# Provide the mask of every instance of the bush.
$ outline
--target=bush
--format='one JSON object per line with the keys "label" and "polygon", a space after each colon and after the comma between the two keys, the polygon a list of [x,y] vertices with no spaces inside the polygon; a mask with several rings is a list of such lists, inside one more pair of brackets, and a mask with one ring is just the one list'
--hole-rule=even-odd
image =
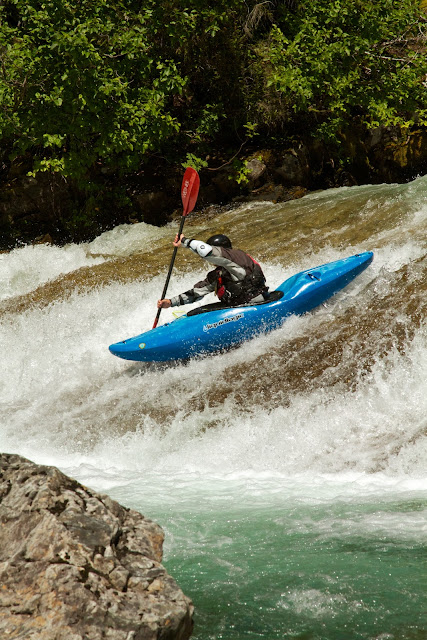
{"label": "bush", "polygon": [[420,6],[417,0],[341,0],[316,0],[316,2],[300,2],[297,13],[285,9],[272,27],[268,37],[255,47],[256,57],[253,62],[258,81],[257,90],[263,99],[256,101],[256,117],[277,129],[280,122],[285,126],[298,121],[322,138],[336,138],[336,133],[356,120],[368,127],[395,125],[410,127],[416,122],[425,125],[427,120],[426,61],[425,35],[421,30]]}
{"label": "bush", "polygon": [[154,12],[149,2],[140,13],[136,4],[106,0],[85,0],[78,2],[63,0],[11,0],[2,7],[0,44],[4,59],[4,73],[0,83],[1,98],[4,108],[0,117],[0,136],[11,139],[18,154],[30,148],[36,157],[35,170],[53,170],[72,176],[81,176],[98,161],[116,164],[127,169],[135,167],[139,156],[158,149],[163,140],[170,138],[179,130],[179,124],[170,109],[170,102],[174,95],[180,95],[186,82],[180,73],[175,62],[161,54],[157,42],[161,25],[153,21]]}
{"label": "bush", "polygon": [[178,166],[187,158],[193,158],[203,168],[210,145],[234,144],[235,148],[256,131],[265,137],[291,126],[329,139],[356,119],[365,126],[426,124],[426,60],[419,0],[335,0],[258,2],[254,0],[163,0],[5,0],[0,7],[0,54],[3,61],[0,76],[0,141],[16,155],[28,153],[33,161],[33,172],[52,171],[85,183],[102,167],[104,171],[124,173],[136,171],[141,163],[162,155]]}

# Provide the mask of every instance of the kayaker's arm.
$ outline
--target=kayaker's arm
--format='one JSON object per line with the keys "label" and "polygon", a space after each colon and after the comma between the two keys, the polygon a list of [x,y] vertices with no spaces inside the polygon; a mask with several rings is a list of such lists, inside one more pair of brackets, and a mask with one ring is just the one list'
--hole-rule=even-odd
{"label": "kayaker's arm", "polygon": [[246,276],[246,270],[228,257],[226,256],[227,251],[220,247],[210,245],[204,242],[194,239],[187,239],[182,235],[180,239],[176,238],[173,246],[183,246],[188,248],[211,264],[222,267],[229,272],[233,280],[237,282],[243,280]]}
{"label": "kayaker's arm", "polygon": [[170,299],[172,307],[181,305],[190,304],[197,301],[201,299],[206,295],[214,291],[215,291],[215,286],[216,278],[214,280],[209,273],[208,277],[204,280],[197,283],[193,288]]}

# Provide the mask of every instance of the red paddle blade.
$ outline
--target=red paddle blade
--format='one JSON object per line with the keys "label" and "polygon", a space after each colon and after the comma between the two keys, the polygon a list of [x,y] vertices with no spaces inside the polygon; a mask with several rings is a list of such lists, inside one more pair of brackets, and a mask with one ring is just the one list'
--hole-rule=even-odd
{"label": "red paddle blade", "polygon": [[181,192],[183,207],[183,216],[186,216],[193,210],[197,200],[200,183],[199,173],[189,166],[184,173]]}

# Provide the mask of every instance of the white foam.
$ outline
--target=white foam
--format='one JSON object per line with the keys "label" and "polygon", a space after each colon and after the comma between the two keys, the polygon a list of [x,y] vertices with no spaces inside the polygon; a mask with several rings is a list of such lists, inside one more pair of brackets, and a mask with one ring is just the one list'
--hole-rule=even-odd
{"label": "white foam", "polygon": [[[82,295],[76,293],[69,299],[38,310],[30,310],[3,327],[0,346],[4,364],[1,393],[5,426],[0,441],[0,448],[56,458],[61,450],[72,459],[78,458],[98,468],[150,472],[163,465],[176,476],[181,473],[209,475],[274,472],[286,476],[300,473],[315,474],[356,472],[363,474],[385,472],[395,476],[416,478],[424,476],[425,440],[420,436],[427,413],[427,397],[424,392],[427,367],[425,332],[421,331],[403,356],[397,351],[378,361],[369,377],[359,384],[356,392],[326,390],[293,396],[287,406],[271,409],[249,407],[249,411],[237,411],[231,396],[218,408],[206,408],[188,415],[184,410],[193,390],[209,392],[228,367],[253,361],[275,345],[315,330],[322,313],[291,319],[279,330],[244,345],[238,350],[173,368],[137,368],[108,354],[108,344],[151,328],[162,278],[158,277],[147,283],[116,284]],[[175,418],[163,428],[144,413],[144,397],[177,406]],[[107,434],[92,450],[75,451],[85,424],[93,426]],[[126,421],[129,409],[136,413],[132,419],[134,429],[124,435],[112,434],[107,425],[113,419]],[[187,289],[193,277],[177,276],[175,283],[178,289]]]}
{"label": "white foam", "polygon": [[[156,302],[164,285],[164,275],[123,285],[116,283],[84,293],[74,292],[68,299],[1,319],[0,346],[2,365],[0,376],[1,419],[0,450],[13,452],[90,477],[106,488],[128,482],[131,487],[136,477],[157,478],[157,485],[167,487],[182,483],[220,484],[221,478],[246,488],[249,478],[253,499],[266,488],[285,487],[289,495],[295,485],[298,495],[322,495],[322,486],[327,488],[325,496],[366,492],[421,490],[425,487],[425,470],[427,397],[425,387],[427,359],[425,327],[420,328],[404,354],[394,350],[385,357],[379,355],[369,377],[364,377],[353,391],[330,389],[292,395],[285,406],[237,408],[231,396],[220,407],[207,407],[189,413],[186,409],[195,392],[210,394],[229,367],[254,362],[264,353],[296,337],[316,334],[329,310],[342,308],[356,296],[366,296],[363,304],[369,304],[368,284],[391,285],[393,272],[421,256],[422,245],[406,233],[399,235],[392,229],[389,243],[383,233],[380,247],[347,247],[345,256],[367,248],[375,249],[374,263],[329,305],[313,314],[288,320],[282,329],[248,343],[235,351],[171,368],[137,366],[112,357],[107,345],[150,329],[156,313]],[[33,261],[36,266],[32,281],[13,284],[14,295],[54,276],[62,269],[74,269],[93,260],[87,248],[72,245],[61,249],[50,247],[28,247],[1,256],[5,268],[16,274],[29,272]],[[134,225],[103,235],[89,246],[104,253],[128,252],[143,242],[154,242],[155,231],[144,226]],[[309,256],[301,256],[292,264],[268,263],[263,265],[272,289],[295,272],[342,257],[341,247],[326,247]],[[198,273],[184,274],[175,269],[170,286],[170,295],[189,289],[206,272],[201,268]],[[145,405],[164,407],[167,418],[164,423],[154,420]],[[162,311],[161,322],[173,320],[171,310]]]}
{"label": "white foam", "polygon": [[91,256],[84,245],[75,245],[71,244],[62,248],[48,245],[34,245],[18,248],[6,254],[0,254],[0,301],[12,297],[29,293],[41,285],[62,275],[76,270],[84,266],[90,266],[104,262],[104,258]]}
{"label": "white foam", "polygon": [[[87,245],[88,250],[93,254],[99,254],[111,256],[127,256],[136,253],[143,253],[152,249],[155,244],[168,233],[168,228],[161,228],[141,222],[142,223],[128,224],[120,225],[109,231],[103,233],[98,237]],[[171,236],[170,230],[168,235]]]}

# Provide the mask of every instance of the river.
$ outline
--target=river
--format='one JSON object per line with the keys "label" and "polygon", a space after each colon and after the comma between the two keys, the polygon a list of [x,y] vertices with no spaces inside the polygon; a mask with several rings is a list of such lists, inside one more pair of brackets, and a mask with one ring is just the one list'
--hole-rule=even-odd
{"label": "river", "polygon": [[[194,640],[294,639],[303,640],[424,640],[427,636],[426,588],[427,496],[427,341],[426,321],[427,279],[427,175],[405,185],[362,186],[318,192],[288,203],[251,203],[213,217],[194,212],[185,224],[188,236],[205,238],[215,232],[224,232],[261,262],[271,289],[298,271],[362,251],[374,250],[374,262],[349,286],[313,313],[288,319],[282,328],[227,353],[174,366],[138,364],[120,360],[109,354],[108,345],[151,328],[171,255],[176,223],[160,230],[143,223],[115,228],[90,243],[62,247],[28,246],[0,255],[1,451],[20,454],[38,463],[54,465],[83,483],[156,520],[165,530],[164,564],[196,606]],[[201,260],[180,249],[169,289],[171,296],[187,289],[207,272]],[[160,322],[172,320],[172,310],[164,310]]]}

